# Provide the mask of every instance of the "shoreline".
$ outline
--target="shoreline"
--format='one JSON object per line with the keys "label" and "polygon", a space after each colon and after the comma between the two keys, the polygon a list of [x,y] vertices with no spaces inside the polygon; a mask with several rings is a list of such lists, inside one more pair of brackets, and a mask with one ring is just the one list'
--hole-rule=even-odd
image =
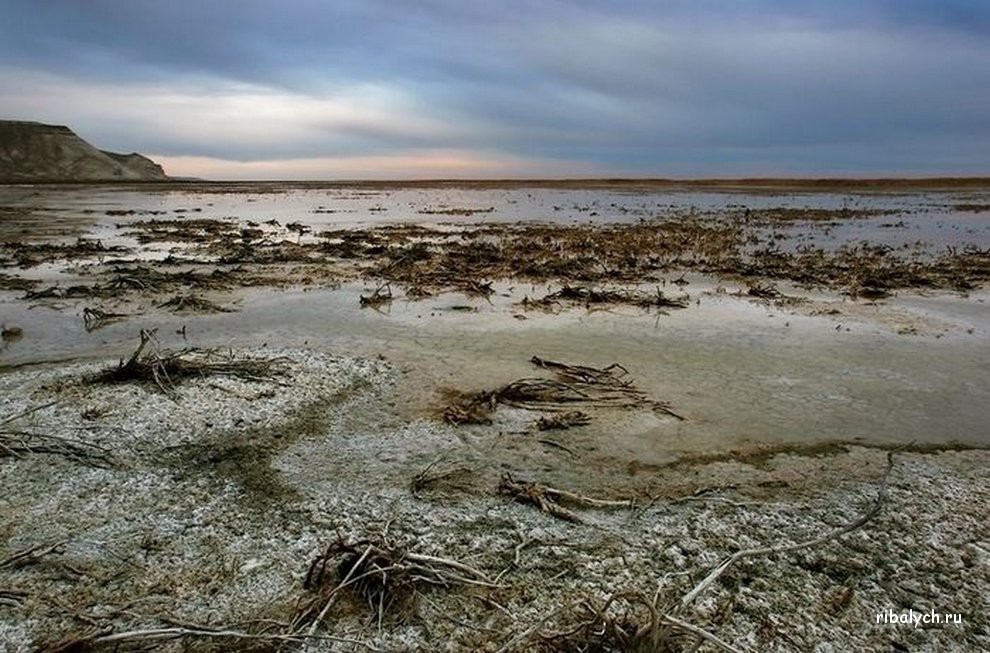
{"label": "shoreline", "polygon": [[[451,425],[359,418],[397,392],[386,365],[262,348],[236,354],[299,360],[308,378],[332,384],[306,400],[324,407],[297,433],[289,404],[268,414],[264,429],[238,420],[259,414],[248,403],[298,401],[298,391],[262,380],[243,383],[193,379],[178,386],[175,400],[164,399],[154,387],[108,386],[104,389],[54,382],[100,368],[91,364],[42,372],[35,382],[34,402],[53,392],[63,401],[27,415],[18,427],[42,434],[94,404],[112,405],[107,427],[73,437],[95,437],[115,460],[97,467],[53,453],[26,453],[0,467],[10,507],[2,526],[7,535],[0,578],[17,602],[0,610],[0,636],[19,651],[74,638],[101,651],[100,635],[183,626],[187,633],[158,644],[164,650],[207,650],[240,642],[215,631],[254,632],[243,620],[264,618],[283,624],[260,635],[293,635],[292,611],[320,594],[304,585],[308,565],[330,543],[369,540],[382,546],[469,565],[496,587],[421,587],[383,615],[382,627],[368,627],[380,609],[356,595],[344,595],[324,626],[338,641],[333,651],[433,646],[442,641],[465,650],[535,650],[574,628],[584,618],[576,600],[601,606],[610,596],[658,596],[660,605],[687,594],[728,552],[745,547],[784,546],[825,535],[865,514],[884,480],[885,450],[852,444],[820,449],[767,452],[757,458],[693,460],[668,468],[627,507],[565,504],[581,521],[575,524],[498,493],[505,471],[470,458]],[[990,451],[895,452],[879,515],[848,534],[794,553],[742,562],[705,590],[680,617],[727,642],[751,650],[806,648],[824,640],[842,648],[875,648],[896,641],[920,651],[964,643],[977,649],[988,641],[980,587],[969,575],[988,562],[977,521],[988,498]],[[875,624],[874,614],[911,610],[962,613],[963,624],[917,630]],[[609,619],[648,624],[649,612],[621,598],[607,614]],[[143,431],[111,425],[142,406],[157,406]],[[601,484],[579,494],[617,503],[630,495]],[[224,417],[207,438],[194,425],[212,412]],[[543,484],[551,477],[526,475],[520,478]],[[305,650],[331,650],[314,639]],[[189,423],[193,430],[172,431],[175,423]],[[668,635],[681,642],[686,633],[676,628]],[[216,400],[228,406],[219,413],[209,406]],[[243,451],[267,452],[260,462]],[[589,630],[579,641],[596,641]]]}
{"label": "shoreline", "polygon": [[[990,442],[986,442],[988,300],[983,198],[966,198],[974,213],[929,224],[925,203],[823,202],[821,206],[674,208],[647,222],[636,213],[664,212],[656,201],[579,194],[535,200],[527,210],[559,212],[557,222],[498,222],[526,193],[503,196],[497,209],[473,196],[355,193],[257,197],[254,185],[232,188],[234,202],[191,191],[174,203],[149,193],[98,193],[66,209],[43,200],[9,208],[14,236],[0,245],[4,337],[0,357],[0,391],[9,398],[0,417],[0,640],[19,652],[152,646],[165,651],[271,650],[345,651],[434,649],[555,653],[582,648],[630,649],[648,635],[672,652],[702,645],[750,651],[989,648],[986,616]],[[876,622],[877,614],[960,613],[963,623],[922,629]],[[365,224],[334,223],[350,203],[367,207]]]}
{"label": "shoreline", "polygon": [[81,187],[137,187],[182,190],[194,190],[212,187],[251,188],[283,187],[287,189],[326,188],[363,188],[370,189],[433,188],[507,189],[520,188],[581,189],[675,190],[682,189],[690,190],[743,191],[874,191],[878,192],[908,190],[917,191],[990,190],[990,176],[948,176],[886,177],[823,177],[687,178],[683,179],[647,177],[615,178],[453,179],[367,180],[197,180],[178,178],[167,180],[94,181],[90,182],[27,180],[0,180],[0,186]]}

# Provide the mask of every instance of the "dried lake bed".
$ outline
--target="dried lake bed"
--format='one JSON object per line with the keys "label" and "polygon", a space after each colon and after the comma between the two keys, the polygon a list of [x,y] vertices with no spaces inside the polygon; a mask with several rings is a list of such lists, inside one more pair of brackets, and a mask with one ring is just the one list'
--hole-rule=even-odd
{"label": "dried lake bed", "polygon": [[[0,575],[0,638],[13,650],[170,646],[178,650],[305,648],[313,650],[690,650],[700,641],[702,650],[974,650],[987,647],[988,533],[986,526],[990,353],[986,282],[990,226],[986,189],[892,192],[709,191],[644,188],[235,187],[4,187],[1,312],[5,327],[16,326],[0,352],[4,442]],[[272,375],[203,374],[183,379],[103,384],[93,379],[133,353],[142,331],[154,331],[146,353],[164,358],[195,347],[222,361],[276,361]],[[961,613],[963,622],[918,628],[875,621],[882,611]],[[813,541],[869,517],[854,530],[790,552],[767,551],[737,559],[706,586],[703,579],[736,551]],[[540,429],[541,418],[579,411],[585,418],[570,428]],[[450,413],[453,392],[475,413]],[[568,368],[533,365],[533,356]]]}

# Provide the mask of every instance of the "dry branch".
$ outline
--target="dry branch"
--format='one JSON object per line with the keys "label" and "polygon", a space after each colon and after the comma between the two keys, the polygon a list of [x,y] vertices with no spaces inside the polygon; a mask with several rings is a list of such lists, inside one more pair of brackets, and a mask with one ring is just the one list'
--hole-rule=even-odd
{"label": "dry branch", "polygon": [[231,355],[220,355],[217,351],[189,349],[173,352],[158,350],[146,352],[149,343],[154,339],[155,331],[141,330],[139,346],[126,362],[122,360],[116,367],[105,369],[88,380],[95,383],[120,383],[137,382],[153,384],[166,394],[173,396],[177,384],[186,378],[201,378],[211,376],[235,377],[243,380],[254,381],[266,380],[285,373],[282,359],[260,359],[252,358],[236,359]]}
{"label": "dry branch", "polygon": [[121,645],[149,645],[156,642],[185,639],[245,640],[250,641],[276,643],[303,643],[308,640],[333,642],[358,646],[371,651],[381,651],[370,644],[361,640],[351,638],[299,633],[283,634],[254,634],[232,629],[171,627],[167,628],[150,628],[112,633],[104,629],[86,635],[64,639],[59,642],[39,649],[41,653],[79,653],[104,650],[119,651]]}
{"label": "dry branch", "polygon": [[112,322],[129,317],[129,314],[109,312],[98,309],[86,307],[83,311],[82,315],[84,323],[84,327],[87,332],[92,332]]}
{"label": "dry branch", "polygon": [[521,503],[534,505],[546,513],[558,518],[575,523],[584,523],[582,517],[560,504],[569,504],[576,507],[598,509],[632,508],[634,504],[633,500],[605,500],[581,495],[576,493],[547,486],[534,482],[518,481],[509,474],[504,474],[498,487],[499,494],[508,496]]}
{"label": "dry branch", "polygon": [[376,308],[383,305],[388,304],[392,301],[393,296],[389,282],[385,282],[377,287],[371,296],[360,295],[359,302],[361,307],[367,307]]}
{"label": "dry branch", "polygon": [[33,563],[46,555],[59,552],[68,542],[68,540],[62,540],[52,543],[43,543],[20,551],[0,561],[0,569]]}
{"label": "dry branch", "polygon": [[[501,405],[530,410],[564,411],[568,407],[578,404],[590,407],[634,407],[645,406],[681,419],[666,403],[651,400],[633,384],[626,369],[617,363],[602,368],[562,363],[533,356],[530,361],[537,367],[551,372],[555,378],[521,378],[495,390],[467,393],[451,390],[446,391],[448,403],[442,414],[445,419],[454,424],[490,424],[492,413]],[[568,411],[558,418],[548,417],[541,428],[550,428],[557,424],[581,425],[588,423],[588,416],[578,411]]]}
{"label": "dry branch", "polygon": [[37,432],[33,430],[6,430],[0,430],[0,457],[19,457],[25,454],[42,454],[59,455],[82,464],[102,468],[114,467],[116,462],[110,449],[85,441]]}
{"label": "dry branch", "polygon": [[[351,595],[365,603],[377,613],[379,623],[388,612],[400,619],[413,613],[417,596],[424,588],[432,586],[447,587],[466,585],[491,588],[499,587],[481,571],[455,560],[410,552],[400,547],[381,542],[364,541],[350,542],[339,539],[330,544],[323,553],[313,560],[306,575],[303,587],[317,594],[300,605],[293,623],[294,632],[300,632],[305,628],[312,635],[326,617],[343,589],[348,589]],[[326,582],[331,574],[340,580],[332,585]]]}
{"label": "dry branch", "polygon": [[825,535],[814,539],[786,545],[745,549],[738,551],[726,558],[680,600],[681,607],[685,607],[692,603],[699,595],[735,563],[744,558],[777,554],[815,547],[833,540],[862,527],[878,515],[886,498],[886,487],[893,464],[893,452],[887,452],[887,466],[878,490],[877,496],[869,510],[856,520]]}

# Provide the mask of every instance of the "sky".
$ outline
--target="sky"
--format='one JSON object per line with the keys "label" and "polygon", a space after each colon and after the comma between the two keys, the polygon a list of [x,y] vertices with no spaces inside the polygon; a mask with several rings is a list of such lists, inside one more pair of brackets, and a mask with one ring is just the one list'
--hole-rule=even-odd
{"label": "sky", "polygon": [[24,119],[67,125],[99,148],[150,155],[172,175],[227,179],[358,179],[580,177],[901,176],[990,174],[990,0],[168,0],[0,0],[0,119]]}

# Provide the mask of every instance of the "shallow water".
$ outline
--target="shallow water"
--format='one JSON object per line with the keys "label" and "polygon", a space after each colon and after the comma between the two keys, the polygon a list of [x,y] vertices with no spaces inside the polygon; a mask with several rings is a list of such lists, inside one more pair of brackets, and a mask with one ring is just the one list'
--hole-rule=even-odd
{"label": "shallow water", "polygon": [[[543,221],[559,223],[597,223],[626,222],[713,211],[778,208],[891,210],[894,214],[821,225],[814,230],[821,243],[833,246],[869,238],[896,246],[921,240],[937,247],[974,242],[990,245],[990,210],[958,211],[957,205],[990,206],[990,191],[894,192],[766,192],[651,189],[596,190],[565,188],[477,188],[449,187],[393,189],[285,187],[275,186],[258,193],[241,186],[235,192],[223,184],[196,188],[86,186],[82,187],[36,186],[0,186],[0,239],[41,238],[68,240],[85,236],[112,242],[119,236],[117,226],[150,218],[236,218],[243,221],[301,222],[317,232],[324,229],[399,222],[448,223]],[[468,216],[437,213],[453,209],[479,211]],[[106,215],[112,213],[135,211],[132,215]]]}
{"label": "shallow water", "polygon": [[[149,312],[86,334],[79,314],[84,303],[27,306],[14,292],[0,293],[0,319],[24,328],[24,338],[3,344],[0,367],[73,358],[123,356],[133,348],[138,328],[158,328],[164,346],[306,346],[343,353],[386,356],[403,371],[394,407],[407,418],[427,417],[438,404],[438,388],[487,389],[533,374],[531,355],[593,366],[621,362],[649,396],[669,402],[687,420],[680,422],[641,411],[614,412],[586,427],[560,436],[604,462],[661,464],[678,454],[768,443],[814,443],[837,439],[881,443],[990,443],[990,316],[986,294],[922,296],[906,294],[875,310],[860,306],[851,315],[817,316],[798,314],[723,295],[705,294],[715,283],[694,277],[686,291],[701,303],[665,316],[630,308],[598,313],[576,308],[559,315],[521,312],[513,303],[541,289],[503,286],[493,304],[452,294],[416,303],[396,300],[383,312],[359,308],[360,287],[350,284],[338,290],[245,292],[234,314],[175,316],[144,306]],[[298,221],[320,228],[412,220],[424,222],[546,220],[561,221],[628,221],[683,212],[731,209],[739,207],[885,208],[901,213],[812,228],[821,242],[928,242],[934,247],[967,243],[990,247],[990,214],[953,211],[955,203],[986,203],[990,193],[777,193],[446,188],[381,190],[331,188],[229,193],[203,191],[93,187],[0,187],[0,237],[14,239],[121,238],[116,225],[144,219],[149,215],[106,216],[107,211],[163,211],[163,216]],[[919,335],[898,335],[890,320],[933,324]],[[466,217],[434,215],[420,211],[491,207],[495,210]],[[57,264],[31,274],[57,278],[63,273]],[[185,325],[187,340],[175,332]]]}
{"label": "shallow water", "polygon": [[[620,362],[649,396],[669,402],[687,420],[680,422],[641,411],[606,411],[589,427],[566,435],[569,442],[595,449],[602,460],[660,464],[683,452],[697,453],[761,444],[808,444],[834,440],[857,440],[877,444],[916,442],[990,445],[990,315],[984,294],[968,298],[916,297],[894,302],[915,316],[942,319],[948,330],[939,336],[899,336],[879,324],[844,317],[796,315],[734,297],[702,295],[700,304],[665,316],[634,309],[590,313],[578,308],[556,315],[521,313],[510,304],[532,289],[520,288],[489,303],[451,295],[414,303],[396,299],[386,312],[358,308],[359,286],[346,286],[336,291],[255,292],[243,298],[236,313],[185,317],[153,312],[85,334],[80,317],[69,310],[30,309],[7,299],[0,306],[25,329],[25,338],[9,345],[0,360],[12,364],[78,357],[125,356],[134,346],[137,329],[158,327],[162,344],[168,347],[309,347],[341,353],[385,357],[402,371],[395,409],[406,418],[428,417],[439,404],[439,388],[492,389],[519,378],[538,376],[528,361],[533,356],[597,366]],[[451,309],[471,305],[477,312]],[[185,325],[186,340],[176,332]]]}

